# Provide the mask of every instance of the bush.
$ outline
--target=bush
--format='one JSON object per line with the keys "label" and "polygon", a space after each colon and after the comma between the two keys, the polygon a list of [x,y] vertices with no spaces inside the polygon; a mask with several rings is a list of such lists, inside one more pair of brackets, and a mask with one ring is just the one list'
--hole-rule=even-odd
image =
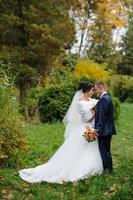
{"label": "bush", "polygon": [[28,91],[26,101],[24,107],[26,107],[27,112],[26,113],[27,120],[34,120],[35,122],[39,122],[39,115],[38,100],[40,96],[41,96],[44,89],[45,88],[43,88],[39,86],[31,88]]}
{"label": "bush", "polygon": [[114,97],[115,96],[119,98],[121,102],[124,102],[126,100],[132,102],[133,102],[133,78],[126,76],[115,76],[112,81],[112,85]]}
{"label": "bush", "polygon": [[60,86],[52,87],[45,89],[45,90],[41,97],[40,96],[39,105],[40,117],[42,122],[49,122],[57,120],[62,120],[71,102],[73,96],[75,92],[75,88],[76,88],[74,83],[71,83],[66,85]]}
{"label": "bush", "polygon": [[[39,101],[39,105],[40,117],[42,122],[49,122],[57,120],[62,120],[72,100],[72,98],[76,90],[76,86],[81,82],[83,81],[88,82],[104,81],[107,83],[109,82],[109,75],[110,75],[109,71],[105,70],[106,65],[102,64],[99,64],[95,63],[87,58],[83,58],[81,59],[75,59],[72,65],[74,67],[69,67],[70,63],[66,62],[65,66],[60,67],[59,69],[53,70],[50,77],[47,77],[44,82],[45,88],[43,93],[40,97]],[[115,118],[119,117],[118,116],[118,114],[119,113],[115,114]],[[117,104],[116,101],[114,107]],[[116,111],[118,111],[117,108]]]}
{"label": "bush", "polygon": [[27,144],[24,139],[24,134],[20,116],[18,113],[18,104],[15,96],[13,91],[13,87],[7,82],[7,77],[6,80],[0,77],[0,162],[2,166],[8,165],[12,165],[16,164],[20,161],[19,157],[21,149],[22,150],[26,150],[27,146]]}
{"label": "bush", "polygon": [[72,63],[67,61],[71,58],[69,58],[64,64],[65,65],[58,68],[52,70],[50,77],[45,78],[44,83],[45,87],[53,86],[53,87],[58,85],[59,86],[62,84],[66,84],[70,81],[79,80],[79,81],[82,79],[91,80],[92,82],[99,81],[109,82],[110,78],[110,72],[105,69],[107,65],[103,64],[99,64],[95,63],[91,60],[87,58],[82,58],[78,59],[78,57],[73,57],[75,58]]}
{"label": "bush", "polygon": [[60,68],[54,69],[52,71],[50,75],[51,76],[46,77],[48,78],[45,77],[44,84],[46,88],[53,87],[57,86],[55,87],[57,87],[63,84],[67,84],[70,81],[75,80],[75,78],[72,73],[71,68],[67,66],[61,66]]}
{"label": "bush", "polygon": [[101,81],[108,82],[109,80],[109,73],[110,75],[109,71],[105,70],[106,66],[105,64],[98,64],[87,58],[82,58],[81,60],[80,58],[76,65],[73,74],[74,72],[74,75],[78,78],[84,77],[89,79],[93,79],[95,82],[95,80],[97,81]]}
{"label": "bush", "polygon": [[[41,97],[40,98],[39,103],[40,117],[42,122],[49,122],[58,120],[62,120],[72,100],[73,95],[75,94],[76,88],[79,84],[79,82],[86,81],[86,82],[90,80],[87,79],[82,79],[78,81],[76,80],[71,82],[63,85],[52,87],[45,89]],[[114,119],[117,120],[120,112],[120,104],[118,99],[117,98],[113,98],[114,110]]]}
{"label": "bush", "polygon": [[113,97],[112,99],[113,103],[114,113],[114,119],[115,121],[118,120],[120,113],[120,103],[118,98]]}
{"label": "bush", "polygon": [[126,101],[132,103],[133,103],[133,78],[132,81],[131,80],[129,84],[128,82],[128,88],[127,97]]}

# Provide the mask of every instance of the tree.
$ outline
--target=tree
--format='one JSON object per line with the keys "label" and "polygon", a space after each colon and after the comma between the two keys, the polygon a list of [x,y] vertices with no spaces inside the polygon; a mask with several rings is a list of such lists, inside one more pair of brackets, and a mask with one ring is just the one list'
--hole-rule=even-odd
{"label": "tree", "polygon": [[121,62],[118,64],[118,68],[117,69],[120,74],[133,75],[133,14],[131,14],[129,18],[127,30],[126,34],[123,39],[122,50],[122,57]]}
{"label": "tree", "polygon": [[17,79],[16,80],[17,85],[20,91],[20,101],[24,105],[27,94],[27,89],[30,87],[43,77],[48,75],[50,72],[52,67],[54,67],[54,63],[63,52],[73,44],[74,36],[75,32],[73,20],[70,17],[68,12],[72,4],[74,4],[74,1],[70,0],[66,2],[62,0],[46,0],[45,2],[42,0],[37,1],[31,0],[0,0],[0,40],[1,56],[5,57],[9,56],[12,64],[12,73],[16,75]]}
{"label": "tree", "polygon": [[[104,62],[108,63],[108,66],[111,66],[116,65],[117,61],[117,55],[116,48],[117,42],[113,40],[113,31],[122,27],[125,26],[126,20],[126,18],[121,16],[125,16],[127,15],[127,11],[123,1],[111,0],[99,0],[101,1],[97,1],[97,3],[94,10],[93,9],[93,14],[92,18],[91,23],[88,29],[88,35],[90,39],[89,41],[88,50],[88,57],[99,63],[103,63]],[[116,63],[112,62],[112,61],[116,60]]]}
{"label": "tree", "polygon": [[77,63],[73,72],[73,74],[76,79],[87,78],[88,80],[97,81],[95,80],[99,81],[97,80],[101,81],[100,80],[107,82],[109,81],[109,75],[110,75],[108,71],[106,69],[105,71],[106,65],[102,64],[100,64],[96,63],[89,59],[84,57],[84,58],[79,59]]}
{"label": "tree", "polygon": [[[127,21],[127,17],[129,10],[128,5],[128,1],[130,0],[125,1],[119,0],[121,1],[115,0],[80,0],[80,6],[76,9],[74,11],[74,17],[78,34],[77,43],[79,49],[78,53],[84,55],[88,54],[88,57],[96,62],[100,63],[107,62],[109,67],[115,66],[119,59],[119,52],[115,50],[117,46],[119,41],[117,40],[119,37],[119,31],[120,33],[122,27],[124,27]],[[115,33],[116,39],[112,38],[115,30]]]}
{"label": "tree", "polygon": [[[93,12],[93,10],[95,10],[97,4],[97,0],[79,0],[79,4],[77,4],[76,8],[75,6],[73,10],[72,11],[72,15],[74,19],[76,26],[76,28],[77,32],[81,32],[78,34],[76,35],[76,42],[78,42],[78,51],[79,55],[84,52],[85,52],[84,44],[84,40],[85,42],[87,38],[86,37],[86,33],[88,25],[88,22],[91,18],[91,16]],[[78,38],[77,36],[78,35]]]}

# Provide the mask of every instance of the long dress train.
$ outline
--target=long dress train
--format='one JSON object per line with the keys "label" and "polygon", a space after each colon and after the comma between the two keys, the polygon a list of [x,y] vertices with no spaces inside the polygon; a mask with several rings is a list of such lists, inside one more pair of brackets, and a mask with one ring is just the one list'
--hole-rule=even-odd
{"label": "long dress train", "polygon": [[76,181],[80,179],[84,179],[88,177],[96,174],[100,174],[103,170],[103,166],[101,157],[98,146],[98,142],[97,138],[95,141],[89,143],[84,139],[83,135],[86,126],[93,127],[94,127],[94,120],[90,123],[89,120],[92,116],[92,114],[91,110],[94,105],[96,103],[95,99],[90,98],[88,101],[79,100],[77,104],[78,111],[81,117],[81,123],[76,127],[72,130],[73,132],[64,142],[56,152],[50,159],[49,161],[33,168],[25,169],[19,171],[19,176],[24,180],[31,183],[40,182],[44,181],[52,183],[60,183],[67,182],[72,181],[70,182]]}

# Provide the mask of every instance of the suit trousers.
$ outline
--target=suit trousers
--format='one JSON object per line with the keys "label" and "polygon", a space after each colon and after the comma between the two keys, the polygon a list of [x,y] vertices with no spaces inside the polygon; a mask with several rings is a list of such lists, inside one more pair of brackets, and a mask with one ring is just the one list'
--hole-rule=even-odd
{"label": "suit trousers", "polygon": [[99,148],[101,155],[103,163],[103,166],[104,170],[112,170],[113,166],[112,167],[112,162],[111,147],[111,140],[112,136],[99,136],[98,139]]}

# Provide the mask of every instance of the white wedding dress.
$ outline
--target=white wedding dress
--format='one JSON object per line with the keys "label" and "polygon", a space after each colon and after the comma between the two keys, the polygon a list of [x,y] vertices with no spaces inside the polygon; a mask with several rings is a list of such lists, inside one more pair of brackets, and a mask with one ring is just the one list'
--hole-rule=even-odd
{"label": "white wedding dress", "polygon": [[91,98],[87,101],[79,100],[80,96],[78,92],[75,96],[78,94],[78,98],[75,103],[73,99],[73,101],[64,119],[64,123],[66,123],[65,140],[64,142],[57,151],[50,159],[48,162],[38,166],[34,168],[24,169],[19,171],[19,176],[24,180],[31,183],[39,182],[43,181],[53,183],[58,183],[62,184],[63,182],[76,181],[80,179],[84,179],[90,176],[97,174],[101,174],[103,170],[103,166],[101,157],[98,146],[98,141],[96,140],[92,142],[88,143],[83,136],[86,126],[94,127],[94,120],[90,122],[89,121],[92,116],[92,112],[91,108],[97,104],[97,100]]}

